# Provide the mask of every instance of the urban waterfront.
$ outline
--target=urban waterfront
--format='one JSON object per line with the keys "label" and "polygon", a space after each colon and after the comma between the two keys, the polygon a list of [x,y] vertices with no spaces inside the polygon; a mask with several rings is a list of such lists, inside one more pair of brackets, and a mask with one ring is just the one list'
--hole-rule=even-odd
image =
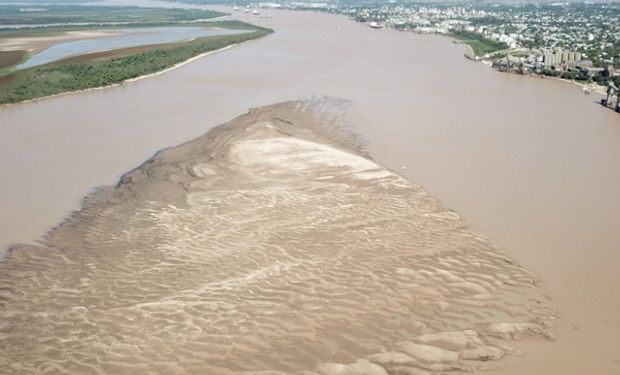
{"label": "urban waterfront", "polygon": [[[620,82],[620,5],[616,3],[483,3],[479,4],[427,2],[423,3],[396,1],[387,3],[370,1],[361,3],[342,1],[306,2],[285,3],[273,2],[249,3],[245,9],[262,9],[263,14],[274,8],[306,9],[341,14],[375,29],[385,28],[418,33],[448,35],[470,46],[466,57],[492,66],[500,71],[519,74],[532,74],[563,79],[581,85],[584,93],[607,92],[608,98],[602,103],[620,113],[620,98],[617,93]],[[199,3],[203,0],[186,0],[195,3]]]}

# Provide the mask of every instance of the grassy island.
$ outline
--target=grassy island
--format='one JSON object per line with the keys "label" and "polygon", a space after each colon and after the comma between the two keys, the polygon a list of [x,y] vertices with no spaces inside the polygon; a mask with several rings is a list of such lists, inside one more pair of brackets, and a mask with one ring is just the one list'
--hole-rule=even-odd
{"label": "grassy island", "polygon": [[99,27],[106,25],[129,26],[147,26],[162,25],[170,23],[189,22],[214,18],[228,15],[225,13],[207,10],[186,9],[144,8],[132,6],[96,6],[74,5],[54,5],[33,3],[29,5],[1,5],[0,10],[0,30],[16,30],[17,25],[21,31],[34,28],[52,30],[62,26]]}
{"label": "grassy island", "polygon": [[183,62],[193,57],[209,52],[264,36],[273,31],[238,21],[222,21],[208,23],[212,26],[249,30],[248,32],[230,35],[212,36],[197,38],[191,41],[166,44],[135,47],[81,55],[50,63],[45,65],[17,71],[0,77],[0,104],[14,103],[67,92],[119,84],[131,79],[161,71]]}
{"label": "grassy island", "polygon": [[[238,21],[212,20],[227,14],[210,10],[146,8],[123,6],[98,6],[42,4],[33,3],[26,5],[7,5],[0,8],[0,104],[15,103],[62,93],[120,84],[132,79],[162,71],[202,54],[264,36],[274,31]],[[17,69],[17,65],[29,59],[31,55],[63,40],[75,39],[76,31],[84,34],[113,30],[150,27],[186,26],[210,28],[224,28],[243,32],[221,35],[202,36],[189,40],[152,44],[87,53],[67,57],[42,65]],[[48,44],[35,42],[48,39]]]}

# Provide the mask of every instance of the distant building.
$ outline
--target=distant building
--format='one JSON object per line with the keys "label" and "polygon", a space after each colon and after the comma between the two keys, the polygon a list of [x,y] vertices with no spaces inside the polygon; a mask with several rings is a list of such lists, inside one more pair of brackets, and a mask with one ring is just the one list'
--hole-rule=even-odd
{"label": "distant building", "polygon": [[552,50],[543,50],[543,63],[545,68],[550,68],[557,65],[573,63],[581,60],[581,53],[577,52],[567,51],[557,48]]}

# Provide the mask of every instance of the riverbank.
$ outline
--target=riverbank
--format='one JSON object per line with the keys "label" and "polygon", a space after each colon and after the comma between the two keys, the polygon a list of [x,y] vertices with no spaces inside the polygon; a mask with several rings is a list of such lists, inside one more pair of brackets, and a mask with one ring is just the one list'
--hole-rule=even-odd
{"label": "riverbank", "polygon": [[495,53],[501,51],[505,50],[509,47],[504,43],[491,41],[473,33],[461,32],[455,32],[446,35],[464,44],[467,45],[470,51],[472,56],[483,56],[487,54]]}
{"label": "riverbank", "polygon": [[[594,82],[571,80],[559,77],[549,76],[533,72],[529,74],[524,74],[508,72],[503,72],[501,73],[517,74],[525,76],[537,77],[543,79],[552,79],[575,85],[582,88],[583,92],[588,94],[593,93],[605,95],[607,87],[599,85]],[[464,55],[464,57],[475,62],[481,62],[486,65],[490,66],[499,71],[499,70],[493,67],[490,59],[482,57],[478,54],[470,44],[460,39],[454,37],[454,35],[446,35],[451,38],[456,45],[464,45],[467,50]]]}
{"label": "riverbank", "polygon": [[194,57],[173,66],[157,72],[125,80],[119,83],[103,86],[73,91],[64,92],[56,94],[23,101],[16,103],[12,103],[0,104],[0,108],[7,106],[37,102],[44,100],[47,100],[67,95],[77,95],[92,91],[110,89],[129,83],[136,82],[145,79],[150,78],[172,71],[204,57],[230,49],[238,45],[239,44],[231,44],[233,45],[228,45],[217,50],[210,51]]}
{"label": "riverbank", "polygon": [[108,87],[117,85],[172,68],[183,62],[206,53],[265,36],[274,31],[235,21],[222,21],[211,25],[239,30],[240,29],[249,30],[243,33],[227,35],[202,37],[182,42],[134,47],[84,54],[43,65],[16,71],[0,78],[0,104],[11,104],[41,98],[48,97],[66,92],[76,92],[102,87]]}
{"label": "riverbank", "polygon": [[601,95],[606,95],[606,86],[601,86],[595,83],[587,83],[581,82],[574,80],[570,80],[558,77],[553,77],[541,75],[535,75],[542,79],[551,79],[560,81],[568,84],[575,85],[581,88],[584,92],[589,94],[594,93]]}

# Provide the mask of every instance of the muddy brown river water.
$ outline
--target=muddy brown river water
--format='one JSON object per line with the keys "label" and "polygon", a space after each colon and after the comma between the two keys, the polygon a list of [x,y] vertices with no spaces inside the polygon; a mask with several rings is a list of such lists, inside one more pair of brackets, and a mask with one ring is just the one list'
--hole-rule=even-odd
{"label": "muddy brown river water", "polygon": [[33,243],[68,214],[93,187],[114,184],[120,175],[149,158],[156,150],[188,141],[252,108],[294,99],[330,96],[348,99],[352,105],[343,121],[364,140],[366,151],[379,163],[418,183],[472,224],[474,230],[486,234],[514,259],[538,276],[540,289],[549,296],[558,313],[554,343],[543,340],[522,341],[515,344],[525,355],[505,358],[494,373],[517,374],[616,374],[620,369],[620,317],[619,228],[620,218],[620,116],[595,104],[597,95],[583,95],[578,88],[561,82],[501,74],[463,59],[464,48],[446,38],[370,29],[335,15],[273,11],[274,19],[259,19],[246,14],[239,17],[275,28],[276,34],[205,58],[166,74],[120,87],[0,108],[0,221],[0,242],[4,247],[14,243]]}

